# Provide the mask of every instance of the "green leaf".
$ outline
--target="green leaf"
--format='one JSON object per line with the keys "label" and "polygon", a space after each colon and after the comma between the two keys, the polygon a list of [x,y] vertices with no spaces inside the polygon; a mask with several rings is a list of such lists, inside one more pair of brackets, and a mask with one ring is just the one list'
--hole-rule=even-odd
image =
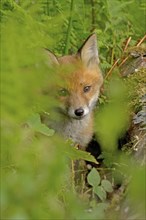
{"label": "green leaf", "polygon": [[27,124],[33,129],[35,130],[33,131],[39,132],[47,136],[52,136],[54,134],[54,130],[49,128],[44,124],[41,123],[40,116],[39,114],[35,114],[28,120]]}
{"label": "green leaf", "polygon": [[81,159],[92,162],[98,164],[98,163],[94,157],[89,153],[81,150],[79,150],[73,147],[69,146],[70,147],[66,146],[65,151],[65,152],[71,159],[76,160]]}
{"label": "green leaf", "polygon": [[107,180],[102,180],[101,183],[102,188],[103,187],[106,192],[112,192],[113,190],[111,182],[110,182]]}
{"label": "green leaf", "polygon": [[107,195],[105,190],[104,190],[102,186],[97,186],[93,187],[93,190],[96,195],[103,201],[105,200]]}
{"label": "green leaf", "polygon": [[107,203],[99,203],[97,204],[97,208],[99,208],[101,210],[105,211],[109,206],[109,204]]}
{"label": "green leaf", "polygon": [[87,177],[88,183],[94,187],[98,186],[100,182],[101,178],[100,180],[100,176],[98,172],[94,167],[90,172]]}

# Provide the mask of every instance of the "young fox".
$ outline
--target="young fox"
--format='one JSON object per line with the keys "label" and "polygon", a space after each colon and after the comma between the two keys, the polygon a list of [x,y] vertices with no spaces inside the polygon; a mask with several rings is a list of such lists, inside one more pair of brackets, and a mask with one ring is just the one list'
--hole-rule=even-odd
{"label": "young fox", "polygon": [[75,67],[72,72],[65,76],[66,87],[60,88],[60,92],[59,101],[61,104],[57,109],[59,116],[59,120],[54,120],[47,125],[53,128],[56,132],[60,134],[66,138],[72,139],[75,144],[78,144],[80,149],[85,149],[88,144],[91,140],[93,135],[93,110],[97,102],[101,87],[103,83],[103,79],[99,65],[99,60],[97,47],[96,34],[91,34],[78,51],[76,55],[69,55],[58,58],[52,53],[48,51],[49,59],[50,57],[53,64],[60,68],[65,65],[69,66],[70,65]]}

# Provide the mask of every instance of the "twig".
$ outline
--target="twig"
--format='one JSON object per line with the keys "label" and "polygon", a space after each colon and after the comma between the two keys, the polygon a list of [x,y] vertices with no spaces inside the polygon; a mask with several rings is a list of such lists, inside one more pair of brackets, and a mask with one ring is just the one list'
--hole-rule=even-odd
{"label": "twig", "polygon": [[127,48],[132,38],[131,39],[131,35],[127,40],[125,46],[123,50],[125,53],[125,51]]}
{"label": "twig", "polygon": [[140,46],[144,41],[145,39],[146,41],[146,35],[139,41],[138,42],[136,45],[136,47]]}
{"label": "twig", "polygon": [[111,68],[106,75],[105,78],[106,79],[110,76],[113,70],[119,61],[121,59],[117,59]]}
{"label": "twig", "polygon": [[[130,42],[132,38],[131,35],[127,40],[124,48],[123,51],[124,53],[126,51]],[[123,65],[129,57],[128,55],[126,58],[122,59],[121,64],[120,62],[119,67]]]}
{"label": "twig", "polygon": [[[117,59],[114,64],[113,64],[111,68],[106,75],[105,78],[106,79],[110,76],[113,70],[119,61],[121,59]],[[141,39],[140,39],[136,45],[136,47],[140,46],[146,39],[146,35]],[[123,50],[124,53],[126,49],[127,49],[130,42],[132,38],[130,37],[129,37],[126,42],[125,46]],[[126,62],[129,57],[129,54],[127,57],[123,59],[119,65],[120,68],[125,62]]]}
{"label": "twig", "polygon": [[[136,47],[140,46],[144,41],[145,39],[146,41],[146,35],[141,39],[140,39],[136,45]],[[127,57],[123,59],[121,63],[119,64],[119,68],[120,67],[126,62],[129,57],[129,54]],[[125,46],[124,50],[122,51],[125,51],[127,49],[128,45],[126,44],[129,44],[131,40],[131,37],[129,37]],[[126,48],[126,49],[125,50],[125,48]]]}
{"label": "twig", "polygon": [[127,60],[129,58],[129,54],[127,57],[123,59],[121,63],[120,62],[119,67],[123,65]]}

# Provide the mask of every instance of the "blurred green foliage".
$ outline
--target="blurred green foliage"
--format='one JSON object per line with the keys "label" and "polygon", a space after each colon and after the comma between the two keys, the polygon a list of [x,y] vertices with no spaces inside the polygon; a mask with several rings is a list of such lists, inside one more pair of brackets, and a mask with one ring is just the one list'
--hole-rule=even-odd
{"label": "blurred green foliage", "polygon": [[114,74],[112,78],[106,87],[106,91],[108,102],[99,109],[96,116],[96,128],[95,128],[99,137],[100,142],[104,150],[108,151],[108,150],[113,152],[116,150],[118,138],[123,136],[129,125],[129,121],[130,109],[128,104],[130,100],[127,94],[128,94],[128,87],[126,87],[124,83],[121,79],[116,76],[115,78]]}
{"label": "blurred green foliage", "polygon": [[[66,53],[76,52],[84,39],[93,31],[97,33],[102,67],[105,71],[113,64],[114,59],[121,55],[123,43],[127,37],[132,36],[132,46],[140,38],[144,36],[144,18],[145,2],[142,0],[138,1],[130,0],[132,1],[117,0],[107,1],[97,0],[93,1],[85,0],[77,1],[69,0],[42,0],[38,1],[22,0],[2,0],[0,13],[1,25],[1,118],[1,175],[2,179],[1,188],[1,219],[97,219],[104,218],[107,204],[99,203],[95,205],[90,213],[88,201],[82,200],[75,194],[71,176],[72,176],[70,169],[71,160],[82,158],[91,161],[95,160],[87,153],[78,151],[65,142],[59,137],[53,136],[53,131],[42,125],[38,117],[36,117],[36,112],[49,111],[52,105],[56,104],[52,96],[55,92],[50,88],[51,93],[43,96],[43,92],[47,87],[52,88],[55,77],[55,70],[49,67],[41,48],[48,48],[53,51],[58,55],[62,55]],[[103,147],[109,145],[110,150],[114,149],[117,136],[123,132],[127,125],[127,112],[123,105],[127,102],[126,95],[121,96],[127,91],[119,81],[113,81],[109,86],[111,90],[110,98],[115,100],[102,108],[96,120],[96,130],[102,143]],[[131,198],[136,200],[140,198],[139,195],[132,193],[138,189],[139,180],[134,176],[136,179],[136,185],[131,184]],[[141,188],[141,195],[143,192],[143,188]]]}

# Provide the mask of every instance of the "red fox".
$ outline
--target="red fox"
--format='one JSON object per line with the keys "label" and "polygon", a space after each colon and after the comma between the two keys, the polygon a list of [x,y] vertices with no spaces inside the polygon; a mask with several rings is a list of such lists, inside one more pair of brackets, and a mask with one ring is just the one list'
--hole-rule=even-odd
{"label": "red fox", "polygon": [[93,110],[95,106],[98,99],[101,87],[103,83],[103,77],[101,71],[99,67],[99,59],[97,45],[96,34],[93,34],[87,38],[87,39],[78,51],[76,55],[68,55],[57,58],[54,54],[48,51],[49,56],[55,65],[55,64],[60,68],[65,65],[70,65],[75,67],[73,72],[68,74],[65,79],[66,83],[66,87],[60,88],[59,101],[61,104],[58,108],[58,113],[60,117],[59,121],[53,120],[48,126],[52,127],[55,131],[63,136],[67,139],[72,139],[75,144],[78,144],[80,149],[86,149],[87,145],[91,141],[93,134]]}

